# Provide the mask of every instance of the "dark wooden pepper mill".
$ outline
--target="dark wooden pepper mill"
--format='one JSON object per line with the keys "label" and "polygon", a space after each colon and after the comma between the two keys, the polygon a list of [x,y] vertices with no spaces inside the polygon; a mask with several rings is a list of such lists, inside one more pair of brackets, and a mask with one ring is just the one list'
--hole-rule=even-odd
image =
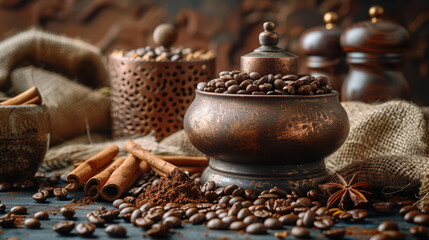
{"label": "dark wooden pepper mill", "polygon": [[325,26],[315,27],[304,32],[300,39],[300,47],[306,57],[304,65],[305,65],[306,70],[304,71],[316,76],[323,75],[328,77],[333,88],[334,89],[340,92],[341,90],[342,83],[347,73],[348,68],[345,59],[345,54],[340,44],[340,37],[343,30],[336,25],[339,16],[333,12],[327,12],[324,16]]}
{"label": "dark wooden pepper mill", "polygon": [[347,54],[347,61],[350,70],[343,84],[341,92],[341,101],[348,101],[358,100],[368,102],[383,101],[396,98],[400,98],[408,100],[410,97],[409,86],[402,72],[402,67],[404,60],[404,53],[410,40],[410,36],[406,29],[396,24],[381,19],[384,12],[383,8],[379,6],[372,6],[369,11],[371,21],[358,22],[345,30],[341,37],[341,44],[344,50]]}

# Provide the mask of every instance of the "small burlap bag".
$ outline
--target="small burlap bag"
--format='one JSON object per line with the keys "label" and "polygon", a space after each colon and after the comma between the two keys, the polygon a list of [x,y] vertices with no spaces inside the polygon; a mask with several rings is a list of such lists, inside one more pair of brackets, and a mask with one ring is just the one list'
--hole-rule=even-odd
{"label": "small burlap bag", "polygon": [[421,202],[428,202],[429,198],[425,197],[428,191],[429,182],[423,182],[425,176],[429,173],[428,140],[428,129],[429,109],[404,101],[395,100],[378,104],[368,104],[357,102],[342,103],[349,116],[351,129],[347,140],[339,150],[325,159],[327,169],[333,172],[337,171],[347,179],[351,178],[353,174],[358,174],[359,181],[373,182],[375,188],[386,194],[400,193],[410,195],[415,194],[420,187]]}
{"label": "small burlap bag", "polygon": [[[99,50],[95,47],[82,41],[48,33],[35,29],[31,29],[0,42],[0,88],[19,94],[33,86],[38,87],[44,102],[48,107],[51,115],[51,145],[83,134],[87,131],[108,131],[110,127],[110,99],[88,87],[108,85],[108,75]],[[36,67],[21,67],[27,65],[32,65]]]}

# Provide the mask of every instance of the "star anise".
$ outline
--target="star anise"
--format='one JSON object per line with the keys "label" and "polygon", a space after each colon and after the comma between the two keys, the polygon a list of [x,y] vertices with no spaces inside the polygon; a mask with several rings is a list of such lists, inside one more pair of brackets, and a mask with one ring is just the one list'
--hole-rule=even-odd
{"label": "star anise", "polygon": [[330,196],[327,203],[327,207],[337,206],[341,208],[341,209],[360,208],[366,205],[368,201],[365,195],[370,195],[371,193],[365,190],[370,188],[372,184],[367,182],[359,182],[352,184],[355,179],[356,175],[355,173],[348,184],[343,177],[336,172],[336,175],[340,182],[340,184],[336,183],[328,183],[318,186],[321,190]]}

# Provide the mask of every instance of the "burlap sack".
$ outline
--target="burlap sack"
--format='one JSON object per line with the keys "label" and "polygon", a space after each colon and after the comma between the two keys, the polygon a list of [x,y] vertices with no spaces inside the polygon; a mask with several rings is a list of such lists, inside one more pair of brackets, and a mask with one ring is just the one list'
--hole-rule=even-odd
{"label": "burlap sack", "polygon": [[51,122],[51,143],[53,144],[64,141],[78,135],[84,134],[88,130],[93,131],[110,129],[110,102],[109,98],[85,86],[72,81],[60,75],[39,68],[29,67],[19,68],[13,71],[10,78],[14,92],[22,92],[34,86],[38,88],[44,102],[49,109]]}
{"label": "burlap sack", "polygon": [[52,71],[63,74],[72,79],[76,79],[82,83],[89,86],[102,86],[108,84],[108,74],[105,65],[102,60],[100,50],[92,45],[80,40],[52,34],[35,29],[30,29],[7,39],[0,43],[0,87],[6,83],[11,72],[19,63],[30,63],[37,66],[41,66]]}
{"label": "burlap sack", "polygon": [[[51,118],[51,144],[55,144],[83,134],[89,131],[110,131],[110,99],[86,86],[100,86],[108,84],[108,75],[99,50],[95,47],[85,42],[32,29],[16,35],[0,43],[0,88],[8,88],[12,86],[13,93],[18,94],[33,86],[39,87],[44,103],[49,107]],[[44,68],[24,67],[18,67],[29,64]]]}

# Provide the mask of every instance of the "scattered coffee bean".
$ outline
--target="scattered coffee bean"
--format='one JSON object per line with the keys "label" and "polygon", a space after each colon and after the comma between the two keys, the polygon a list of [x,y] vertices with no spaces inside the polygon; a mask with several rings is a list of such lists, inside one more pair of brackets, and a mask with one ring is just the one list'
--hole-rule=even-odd
{"label": "scattered coffee bean", "polygon": [[303,217],[303,222],[304,226],[309,227],[311,227],[313,225],[313,221],[314,221],[316,215],[314,211],[309,210],[306,212],[305,213]]}
{"label": "scattered coffee bean", "polygon": [[324,236],[328,237],[327,238],[336,240],[343,239],[345,235],[345,230],[343,229],[333,229],[329,230],[323,231]]}
{"label": "scattered coffee bean", "polygon": [[304,238],[310,238],[310,232],[307,228],[303,227],[293,227],[291,231],[292,236],[296,237],[297,238],[303,239]]}
{"label": "scattered coffee bean", "polygon": [[420,214],[420,211],[416,210],[410,210],[412,211],[408,211],[403,217],[404,220],[408,222],[413,222],[414,217]]}
{"label": "scattered coffee bean", "polygon": [[214,218],[216,219],[210,219],[212,220],[208,221],[207,226],[209,229],[220,230],[227,229],[228,227],[228,225],[220,219],[218,218]]}
{"label": "scattered coffee bean", "polygon": [[54,188],[53,192],[56,198],[60,199],[61,200],[66,199],[68,194],[68,190],[65,188]]}
{"label": "scattered coffee bean", "polygon": [[230,230],[238,231],[245,230],[247,226],[248,225],[241,221],[234,221],[236,222],[232,222],[229,227]]}
{"label": "scattered coffee bean", "polygon": [[19,205],[17,206],[15,206],[11,208],[9,212],[13,214],[15,214],[22,215],[27,213],[27,208],[25,206]]}
{"label": "scattered coffee bean", "polygon": [[70,233],[73,229],[75,225],[75,222],[69,221],[64,221],[66,222],[61,222],[54,225],[53,228],[54,231],[61,235],[65,235]]}
{"label": "scattered coffee bean", "polygon": [[41,224],[39,220],[35,218],[29,218],[25,219],[24,223],[25,227],[32,229],[35,229],[40,228]]}
{"label": "scattered coffee bean", "polygon": [[0,204],[0,213],[6,212],[5,211],[6,209],[6,205],[4,204]]}
{"label": "scattered coffee bean", "polygon": [[117,199],[113,201],[112,206],[115,208],[119,208],[120,205],[125,202],[123,199]]}
{"label": "scattered coffee bean", "polygon": [[60,210],[61,215],[68,219],[74,218],[73,217],[75,214],[75,210],[70,207],[62,207]]}
{"label": "scattered coffee bean", "polygon": [[281,221],[280,221],[276,218],[266,218],[264,222],[264,226],[269,229],[278,229],[282,228],[283,225]]}
{"label": "scattered coffee bean", "polygon": [[92,224],[97,227],[103,227],[105,224],[107,222],[96,213],[92,212],[92,213],[87,214],[86,219],[87,217],[88,222]]}
{"label": "scattered coffee bean", "polygon": [[0,227],[5,228],[11,228],[15,227],[15,219],[8,214],[8,215],[5,216],[0,218]]}
{"label": "scattered coffee bean", "polygon": [[162,224],[166,225],[169,228],[180,228],[181,226],[181,219],[179,217],[175,216],[170,216],[166,218],[165,217],[162,221]]}
{"label": "scattered coffee bean", "polygon": [[135,225],[138,227],[145,229],[149,229],[154,223],[155,222],[151,219],[146,217],[141,217],[143,218],[137,218],[135,221]]}
{"label": "scattered coffee bean", "polygon": [[7,182],[4,182],[0,183],[0,192],[4,192],[9,190],[11,186],[11,184]]}
{"label": "scattered coffee bean", "polygon": [[392,213],[393,205],[392,203],[388,202],[377,202],[379,203],[375,203],[372,205],[374,210],[379,213],[390,214]]}
{"label": "scattered coffee bean", "polygon": [[145,233],[149,236],[154,238],[161,237],[165,236],[168,230],[167,226],[161,223],[157,223],[157,224],[152,225],[152,227]]}
{"label": "scattered coffee bean", "polygon": [[39,220],[49,220],[49,214],[45,211],[39,211],[41,212],[37,212],[34,214],[34,218],[38,219]]}
{"label": "scattered coffee bean", "polygon": [[416,215],[413,219],[413,221],[415,224],[429,226],[429,215],[427,214],[420,214]]}
{"label": "scattered coffee bean", "polygon": [[398,231],[392,230],[387,230],[380,233],[384,236],[387,236],[387,239],[394,240],[400,240],[405,239],[405,235],[402,233]]}
{"label": "scattered coffee bean", "polygon": [[398,225],[394,222],[390,221],[387,221],[382,223],[378,226],[377,230],[380,232],[386,231],[389,230],[394,230],[398,231],[399,229]]}
{"label": "scattered coffee bean", "polygon": [[44,191],[40,191],[34,194],[32,197],[35,201],[40,202],[45,202],[46,200],[49,196],[49,193],[50,192],[42,190]]}
{"label": "scattered coffee bean", "polygon": [[114,237],[121,238],[125,237],[127,233],[126,229],[122,226],[117,224],[114,224],[110,225],[105,228],[105,232],[111,237]]}
{"label": "scattered coffee bean", "polygon": [[403,207],[399,210],[399,214],[403,216],[407,213],[412,210],[417,210],[417,207],[413,205],[408,205]]}
{"label": "scattered coffee bean", "polygon": [[426,227],[422,226],[411,226],[409,229],[409,233],[419,239],[428,239],[428,229]]}
{"label": "scattered coffee bean", "polygon": [[298,219],[298,216],[293,214],[286,214],[288,215],[281,216],[279,219],[283,224],[284,225],[295,225]]}
{"label": "scattered coffee bean", "polygon": [[80,223],[76,225],[75,230],[77,234],[83,237],[88,237],[92,236],[92,235],[95,230],[95,226],[93,224],[89,223]]}
{"label": "scattered coffee bean", "polygon": [[195,225],[198,224],[202,224],[205,220],[205,214],[203,213],[197,213],[193,215],[189,218],[189,220],[190,222]]}
{"label": "scattered coffee bean", "polygon": [[252,215],[245,217],[243,221],[246,225],[250,225],[250,224],[258,222],[259,220],[256,216]]}
{"label": "scattered coffee bean", "polygon": [[246,228],[246,232],[252,234],[266,234],[267,232],[267,230],[264,224],[260,223],[256,222],[258,223],[253,223],[247,226]]}

